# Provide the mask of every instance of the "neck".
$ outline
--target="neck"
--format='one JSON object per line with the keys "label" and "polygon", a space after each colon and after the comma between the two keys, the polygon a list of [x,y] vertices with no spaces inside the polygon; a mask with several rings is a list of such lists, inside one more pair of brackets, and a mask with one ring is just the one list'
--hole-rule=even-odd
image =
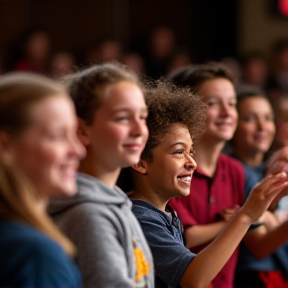
{"label": "neck", "polygon": [[218,162],[219,155],[220,155],[225,143],[224,141],[216,143],[213,146],[213,143],[207,143],[210,141],[201,141],[197,143],[194,145],[196,153],[195,159],[199,168],[205,172],[208,176],[213,177],[216,171]]}
{"label": "neck", "polygon": [[120,173],[120,168],[117,169],[108,167],[103,165],[103,164],[93,160],[94,159],[93,157],[89,157],[88,153],[86,157],[83,161],[81,161],[79,170],[80,172],[94,177],[98,179],[108,186],[108,187],[112,188],[115,186]]}
{"label": "neck", "polygon": [[138,181],[137,179],[137,187],[134,188],[132,195],[131,193],[131,198],[135,199],[144,200],[158,209],[164,212],[167,204],[170,199],[171,198],[167,199],[167,195],[166,197],[159,193],[159,191],[156,191],[148,185],[143,181]]}
{"label": "neck", "polygon": [[239,149],[235,148],[234,153],[238,159],[245,163],[247,165],[251,167],[256,167],[260,165],[263,161],[264,157],[264,153],[262,152],[253,152],[249,153],[249,151],[243,151],[242,147],[241,149]]}
{"label": "neck", "polygon": [[34,208],[39,211],[41,211],[41,213],[45,212],[46,214],[46,210],[48,205],[48,200],[49,202],[48,198],[41,195],[37,195],[36,198],[35,204]]}

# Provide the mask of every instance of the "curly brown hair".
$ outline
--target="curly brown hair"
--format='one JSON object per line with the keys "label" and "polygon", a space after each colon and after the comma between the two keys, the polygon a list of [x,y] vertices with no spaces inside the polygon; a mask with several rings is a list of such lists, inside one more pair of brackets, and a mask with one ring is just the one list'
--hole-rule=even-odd
{"label": "curly brown hair", "polygon": [[[147,124],[149,131],[149,137],[145,147],[142,153],[141,158],[149,161],[153,161],[153,149],[160,144],[162,138],[167,132],[168,134],[172,125],[176,123],[181,123],[186,125],[193,140],[193,142],[199,140],[205,130],[206,110],[206,105],[198,95],[192,92],[189,87],[180,88],[170,83],[161,80],[156,83],[146,83],[145,97],[148,108],[148,113]],[[133,191],[135,184],[135,179],[131,167],[121,169],[121,173],[118,179],[117,184],[123,191],[128,192]]]}
{"label": "curly brown hair", "polygon": [[205,129],[206,109],[206,105],[197,94],[193,93],[188,87],[181,88],[169,83],[163,81],[159,81],[155,88],[146,89],[145,95],[149,113],[147,120],[147,124],[149,131],[149,137],[141,157],[143,159],[152,159],[152,151],[160,142],[164,134],[168,133],[172,124],[177,123],[182,123],[186,125],[194,142],[198,140],[202,135]]}

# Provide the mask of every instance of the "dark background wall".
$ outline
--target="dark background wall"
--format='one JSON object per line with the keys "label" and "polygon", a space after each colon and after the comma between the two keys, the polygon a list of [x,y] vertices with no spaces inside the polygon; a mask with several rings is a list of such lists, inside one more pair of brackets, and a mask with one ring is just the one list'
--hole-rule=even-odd
{"label": "dark background wall", "polygon": [[288,36],[288,18],[280,17],[276,14],[278,0],[129,0],[0,0],[0,56],[6,58],[14,44],[24,31],[31,27],[44,27],[49,33],[53,41],[53,46],[56,50],[65,49],[77,54],[81,54],[97,45],[103,38],[112,37],[120,40],[124,47],[136,49],[140,51],[145,49],[149,32],[157,25],[169,25],[176,33],[178,43],[188,47],[195,62],[213,59],[217,59],[227,56],[235,56],[244,51],[248,51],[252,49],[268,51],[270,45],[276,38]]}
{"label": "dark background wall", "polygon": [[168,25],[176,32],[177,40],[180,44],[188,46],[194,59],[201,61],[206,59],[222,57],[228,55],[236,55],[236,29],[237,1],[231,0],[169,0],[58,0],[0,0],[0,51],[6,55],[10,47],[20,36],[25,30],[33,26],[45,28],[51,35],[55,49],[68,49],[75,53],[80,53],[94,46],[105,37],[112,37],[118,39],[127,47],[143,50],[149,33],[156,25]]}

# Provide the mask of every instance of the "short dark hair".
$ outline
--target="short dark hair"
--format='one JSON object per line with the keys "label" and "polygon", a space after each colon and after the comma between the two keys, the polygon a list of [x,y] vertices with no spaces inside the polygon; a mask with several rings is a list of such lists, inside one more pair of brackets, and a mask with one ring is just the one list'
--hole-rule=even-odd
{"label": "short dark hair", "polygon": [[187,87],[187,86],[196,90],[203,82],[219,78],[223,78],[229,80],[234,86],[234,81],[233,77],[226,67],[223,64],[215,62],[209,62],[209,63],[198,65],[190,65],[183,68],[170,75],[167,76],[167,79],[176,85],[180,87]]}
{"label": "short dark hair", "polygon": [[266,99],[271,104],[269,99],[266,95],[264,91],[258,87],[256,87],[248,85],[241,85],[243,86],[239,86],[236,91],[237,97],[237,103],[236,107],[238,111],[239,110],[239,106],[242,101],[249,98],[260,97]]}

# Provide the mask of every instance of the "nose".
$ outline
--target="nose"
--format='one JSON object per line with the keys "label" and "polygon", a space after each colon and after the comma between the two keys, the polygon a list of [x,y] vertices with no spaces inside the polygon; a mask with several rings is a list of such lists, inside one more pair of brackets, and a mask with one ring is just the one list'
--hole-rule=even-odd
{"label": "nose", "polygon": [[197,164],[194,158],[188,153],[187,152],[186,157],[185,168],[189,170],[194,170],[192,171],[196,170],[197,166]]}
{"label": "nose", "polygon": [[265,126],[265,120],[261,119],[258,119],[257,122],[257,126],[258,130],[262,130],[260,131],[264,130]]}
{"label": "nose", "polygon": [[221,105],[220,112],[222,116],[228,116],[230,112],[230,108],[231,109],[229,105],[227,104],[229,103],[221,103]]}
{"label": "nose", "polygon": [[135,137],[143,136],[148,137],[148,129],[146,124],[144,120],[140,119],[134,119],[132,124],[131,125],[131,134]]}

